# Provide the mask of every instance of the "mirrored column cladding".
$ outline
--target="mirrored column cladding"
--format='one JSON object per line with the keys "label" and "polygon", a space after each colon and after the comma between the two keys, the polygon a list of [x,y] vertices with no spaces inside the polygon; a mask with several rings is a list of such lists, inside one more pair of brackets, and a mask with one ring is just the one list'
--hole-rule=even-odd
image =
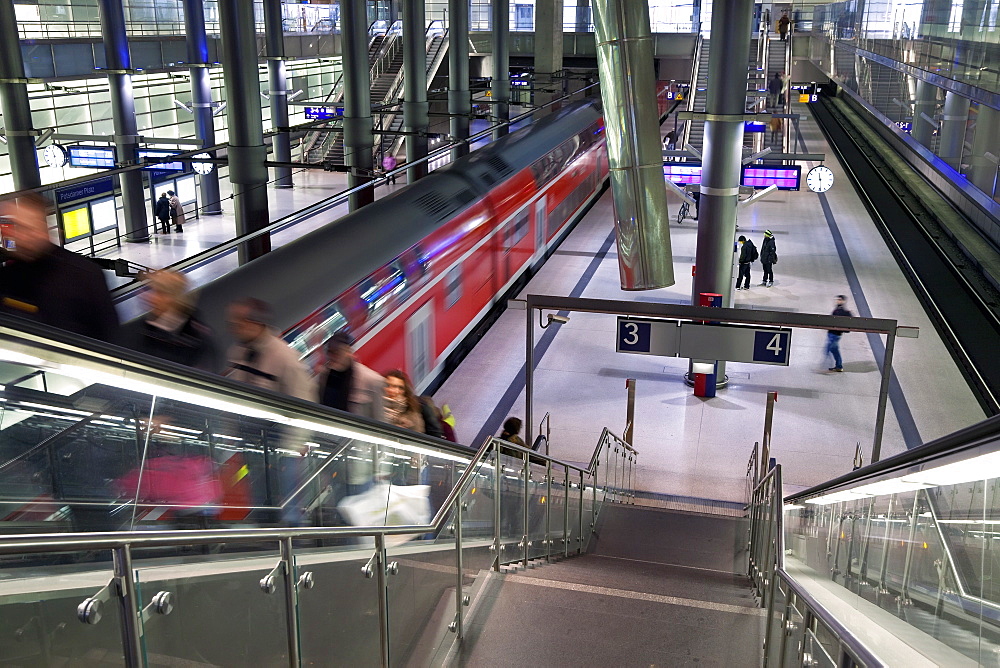
{"label": "mirrored column cladding", "polygon": [[614,200],[621,287],[626,290],[645,290],[674,285],[668,214],[658,123],[653,49],[647,4],[624,0],[609,0],[595,5],[596,37],[612,189]]}
{"label": "mirrored column cladding", "polygon": [[[469,85],[469,3],[465,0],[448,0],[449,32],[449,48],[448,52],[449,76],[448,111],[450,115],[450,130],[453,140],[463,140],[468,139],[470,132],[471,99]],[[460,143],[452,152],[452,160],[457,159],[470,151],[467,143]]]}
{"label": "mirrored column cladding", "polygon": [[916,84],[916,98],[914,104],[913,125],[911,133],[912,138],[924,146],[930,147],[936,121],[934,119],[937,102],[937,87],[923,80],[918,80]]}
{"label": "mirrored column cladding", "polygon": [[[405,0],[403,7],[403,57],[404,79],[403,125],[405,131],[409,132],[405,139],[407,163],[411,163],[426,156],[428,151],[427,129],[429,124],[428,117],[427,86],[427,58],[424,23],[425,7],[425,0]],[[412,183],[427,174],[427,165],[425,161],[408,169],[408,182]],[[395,137],[389,136],[387,141],[391,144]]]}
{"label": "mirrored column cladding", "polygon": [[[561,80],[555,82],[552,77],[563,69],[563,0],[537,0],[536,5],[534,75],[534,100],[536,105],[543,105],[550,102],[561,94]],[[550,108],[545,113],[550,113],[556,109]]]}
{"label": "mirrored column cladding", "polygon": [[[501,122],[509,121],[510,78],[509,69],[509,0],[492,0],[491,7],[492,40],[493,44],[492,57],[491,108],[491,117]],[[493,139],[495,140],[510,133],[508,126],[504,125],[493,129]]]}
{"label": "mirrored column cladding", "polygon": [[[106,59],[106,66],[115,135],[114,140],[119,164],[136,162],[139,142],[131,75],[131,63],[122,0],[99,0],[100,21]],[[142,175],[137,169],[119,174],[127,242],[144,242],[149,240],[148,209],[144,203]]]}
{"label": "mirrored column cladding", "polygon": [[[211,86],[209,72],[209,55],[204,13],[204,0],[184,0],[183,8],[187,38],[187,53],[192,95],[192,105],[196,136],[205,148],[216,144]],[[222,215],[222,210],[220,198],[218,167],[207,174],[200,175],[201,213],[205,215]]]}
{"label": "mirrored column cladding", "polygon": [[940,133],[939,156],[950,166],[960,171],[970,105],[970,99],[949,91],[946,94]]}
{"label": "mirrored column cladding", "polygon": [[[263,6],[264,14],[269,82],[269,96],[272,127],[276,130],[288,127],[289,122],[284,42],[283,35],[282,0],[264,0]],[[273,157],[275,162],[291,163],[290,137],[288,131],[279,131],[272,139]],[[293,187],[291,166],[274,167],[277,188],[289,188]]]}
{"label": "mirrored column cladding", "polygon": [[978,110],[975,134],[972,147],[971,166],[968,172],[969,179],[972,183],[993,199],[997,192],[998,156],[1000,152],[1000,111],[980,103]]}
{"label": "mirrored column cladding", "polygon": [[27,85],[13,4],[13,0],[0,0],[0,100],[6,141],[15,190],[33,189],[41,185]]}
{"label": "mirrored column cladding", "polygon": [[[342,19],[344,100],[343,133],[346,164],[350,167],[349,188],[355,188],[371,181],[373,170],[373,126],[371,112],[370,77],[367,53],[367,21],[365,0],[341,0]],[[349,196],[349,209],[353,211],[374,201],[374,193],[372,187]]]}
{"label": "mirrored column cladding", "polygon": [[[268,175],[265,163],[267,156],[263,140],[262,117],[253,3],[242,0],[219,0],[219,14],[222,39],[221,47],[227,107],[227,119],[229,135],[228,155],[229,175],[234,197],[237,234],[244,235],[269,225],[269,216],[266,183]],[[264,235],[239,246],[239,260],[241,265],[270,251],[270,238]]]}

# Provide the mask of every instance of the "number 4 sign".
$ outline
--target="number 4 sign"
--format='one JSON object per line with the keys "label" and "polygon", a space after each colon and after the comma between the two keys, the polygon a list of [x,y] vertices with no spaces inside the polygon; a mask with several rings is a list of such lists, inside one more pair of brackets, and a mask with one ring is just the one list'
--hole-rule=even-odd
{"label": "number 4 sign", "polygon": [[784,365],[788,365],[789,338],[790,331],[755,331],[754,337],[753,362]]}

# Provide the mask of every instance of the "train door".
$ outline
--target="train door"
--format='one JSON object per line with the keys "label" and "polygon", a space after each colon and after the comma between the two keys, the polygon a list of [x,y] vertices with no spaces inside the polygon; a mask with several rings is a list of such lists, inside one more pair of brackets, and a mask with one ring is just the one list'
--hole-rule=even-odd
{"label": "train door", "polygon": [[506,284],[510,277],[512,269],[511,260],[512,249],[514,244],[513,237],[513,225],[511,220],[501,231],[501,236],[502,240],[501,247],[501,264],[502,272],[499,283],[500,288]]}
{"label": "train door", "polygon": [[432,300],[421,306],[407,322],[406,335],[406,350],[410,377],[415,387],[420,388],[434,367],[434,304]]}
{"label": "train door", "polygon": [[537,257],[542,257],[545,251],[546,237],[546,196],[542,195],[534,204],[535,253]]}

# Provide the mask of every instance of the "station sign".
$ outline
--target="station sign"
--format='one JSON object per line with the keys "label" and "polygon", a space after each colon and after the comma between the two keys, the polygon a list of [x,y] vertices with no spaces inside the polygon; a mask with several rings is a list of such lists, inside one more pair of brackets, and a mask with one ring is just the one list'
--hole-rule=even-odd
{"label": "station sign", "polygon": [[114,169],[116,166],[116,153],[114,147],[103,147],[87,145],[76,145],[67,147],[69,166],[78,167],[102,169]]}
{"label": "station sign", "polygon": [[622,316],[618,318],[616,352],[639,354],[683,357],[700,360],[718,360],[788,366],[790,357],[791,330],[786,328],[758,327],[718,324],[707,324],[669,320],[631,318]]}
{"label": "station sign", "polygon": [[308,106],[303,108],[307,120],[324,120],[331,119],[336,117],[343,116],[343,107],[327,107],[325,106],[315,107]]}

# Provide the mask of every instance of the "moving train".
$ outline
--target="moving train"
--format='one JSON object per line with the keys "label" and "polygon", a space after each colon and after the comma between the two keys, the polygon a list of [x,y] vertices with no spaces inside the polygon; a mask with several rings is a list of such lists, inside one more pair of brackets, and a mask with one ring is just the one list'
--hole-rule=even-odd
{"label": "moving train", "polygon": [[432,392],[450,365],[462,356],[464,346],[474,344],[477,332],[550,253],[604,188],[608,170],[604,122],[594,102],[571,104],[545,118],[437,170],[413,184],[275,250],[203,287],[200,297],[201,312],[217,333],[224,333],[226,304],[245,295],[264,299],[274,307],[274,326],[314,369],[323,363],[323,343],[337,331],[348,331],[355,338],[358,359],[379,372],[397,368],[407,371],[419,392]]}

